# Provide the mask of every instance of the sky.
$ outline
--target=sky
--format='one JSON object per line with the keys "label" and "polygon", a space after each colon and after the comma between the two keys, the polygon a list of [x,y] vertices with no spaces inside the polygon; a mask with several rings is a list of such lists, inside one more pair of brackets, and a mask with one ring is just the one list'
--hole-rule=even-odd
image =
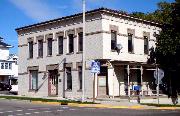
{"label": "sky", "polygon": [[[16,28],[25,26],[52,19],[59,18],[65,16],[71,15],[76,13],[80,13],[82,10],[82,0],[0,0],[0,37],[3,37],[5,42],[13,46],[15,46],[14,47],[10,49],[10,53],[18,54],[18,39],[17,34],[15,30]],[[103,7],[110,8],[116,10],[121,10],[125,11],[129,13],[134,12],[143,12],[145,13],[152,12],[157,9],[157,3],[161,1],[172,2],[175,0],[86,0],[86,10],[91,10],[97,8]]]}

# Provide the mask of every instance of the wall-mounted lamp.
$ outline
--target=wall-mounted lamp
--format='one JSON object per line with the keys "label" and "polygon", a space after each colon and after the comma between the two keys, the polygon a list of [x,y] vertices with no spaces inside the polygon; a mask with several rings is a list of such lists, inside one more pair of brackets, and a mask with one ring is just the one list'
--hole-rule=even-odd
{"label": "wall-mounted lamp", "polygon": [[119,56],[120,51],[123,47],[122,44],[117,44],[115,50],[116,48],[116,50]]}

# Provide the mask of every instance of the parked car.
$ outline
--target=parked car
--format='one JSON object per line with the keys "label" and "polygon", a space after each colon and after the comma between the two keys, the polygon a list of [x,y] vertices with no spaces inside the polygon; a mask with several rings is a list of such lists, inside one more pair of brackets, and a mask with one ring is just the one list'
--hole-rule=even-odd
{"label": "parked car", "polygon": [[9,84],[4,82],[0,82],[0,91],[6,90],[10,91],[12,88],[13,87]]}

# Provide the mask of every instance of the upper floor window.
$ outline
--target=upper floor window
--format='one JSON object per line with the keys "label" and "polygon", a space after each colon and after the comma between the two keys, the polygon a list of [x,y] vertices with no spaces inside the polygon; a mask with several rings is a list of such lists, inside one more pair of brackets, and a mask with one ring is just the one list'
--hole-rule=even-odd
{"label": "upper floor window", "polygon": [[144,54],[148,54],[149,52],[149,48],[148,37],[146,36],[144,36]]}
{"label": "upper floor window", "polygon": [[4,69],[4,63],[1,63],[1,69]]}
{"label": "upper floor window", "polygon": [[128,51],[129,53],[133,53],[133,34],[128,33]]}
{"label": "upper floor window", "polygon": [[8,69],[8,63],[5,63],[5,69]]}
{"label": "upper floor window", "polygon": [[47,48],[48,46],[47,51],[48,52],[47,55],[51,56],[52,54],[52,38],[48,38],[47,40],[48,44]]}
{"label": "upper floor window", "polygon": [[33,58],[33,41],[31,41],[27,44],[29,44],[29,58]]}
{"label": "upper floor window", "polygon": [[117,32],[112,30],[111,33],[111,50],[115,50],[116,49],[117,39]]}
{"label": "upper floor window", "polygon": [[68,38],[69,36],[69,53],[73,53],[74,51],[74,35],[73,34],[69,34]]}
{"label": "upper floor window", "polygon": [[38,57],[43,57],[43,40],[38,40]]}
{"label": "upper floor window", "polygon": [[66,71],[67,83],[67,90],[72,90],[72,80],[71,67],[66,67]]}
{"label": "upper floor window", "polygon": [[12,63],[9,63],[9,69],[12,69]]}
{"label": "upper floor window", "polygon": [[78,33],[78,51],[83,51],[83,32],[79,32],[81,33]]}
{"label": "upper floor window", "polygon": [[58,39],[58,54],[63,54],[63,36],[59,36]]}

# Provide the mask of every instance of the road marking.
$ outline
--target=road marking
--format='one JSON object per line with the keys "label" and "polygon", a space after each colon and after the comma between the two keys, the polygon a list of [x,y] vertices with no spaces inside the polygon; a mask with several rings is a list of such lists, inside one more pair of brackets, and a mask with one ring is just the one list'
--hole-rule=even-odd
{"label": "road marking", "polygon": [[16,114],[20,116],[20,115],[24,115],[22,114]]}
{"label": "road marking", "polygon": [[165,111],[167,110],[160,110],[164,112]]}
{"label": "road marking", "polygon": [[5,112],[0,112],[0,114],[4,113]]}
{"label": "road marking", "polygon": [[13,115],[7,115],[10,116],[15,116]]}
{"label": "road marking", "polygon": [[16,110],[17,112],[21,112],[23,110]]}
{"label": "road marking", "polygon": [[37,114],[41,112],[33,112]]}
{"label": "road marking", "polygon": [[37,110],[35,109],[27,109],[32,111],[33,110]]}
{"label": "road marking", "polygon": [[9,112],[9,113],[14,111],[7,111],[5,112]]}
{"label": "road marking", "polygon": [[64,109],[68,109],[70,107],[61,107]]}
{"label": "road marking", "polygon": [[56,110],[60,112],[60,111],[64,111],[62,110]]}
{"label": "road marking", "polygon": [[92,110],[96,108],[94,108],[83,108],[85,109]]}
{"label": "road marking", "polygon": [[70,109],[68,110],[74,111],[77,109]]}
{"label": "road marking", "polygon": [[46,112],[53,112],[51,111],[43,111]]}
{"label": "road marking", "polygon": [[42,108],[40,109],[45,109],[49,110],[51,108]]}
{"label": "road marking", "polygon": [[30,115],[32,113],[25,113],[26,115]]}

